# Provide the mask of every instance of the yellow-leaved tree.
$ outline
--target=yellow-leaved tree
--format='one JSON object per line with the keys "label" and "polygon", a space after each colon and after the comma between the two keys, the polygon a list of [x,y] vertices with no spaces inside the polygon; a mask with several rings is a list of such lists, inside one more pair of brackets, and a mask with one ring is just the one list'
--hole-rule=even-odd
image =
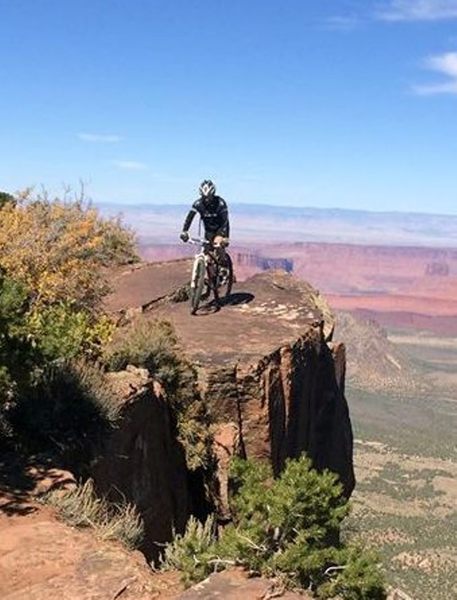
{"label": "yellow-leaved tree", "polygon": [[94,423],[103,428],[115,413],[107,409],[110,395],[103,373],[93,362],[98,360],[113,334],[115,323],[109,314],[104,314],[102,299],[108,288],[110,267],[136,260],[134,235],[119,220],[104,218],[84,197],[70,198],[68,194],[58,199],[26,192],[15,196],[0,193],[0,444],[17,447],[27,441],[31,448],[36,444],[44,448],[61,449],[95,434]]}
{"label": "yellow-leaved tree", "polygon": [[15,202],[5,202],[0,209],[0,269],[8,276],[24,285],[30,294],[31,302],[35,307],[69,301],[75,308],[94,309],[108,289],[106,267],[137,261],[134,236],[131,230],[125,227],[118,218],[112,219],[102,217],[96,208],[82,197],[71,200],[65,194],[63,198],[49,198],[46,194],[35,195],[27,191],[15,197]]}

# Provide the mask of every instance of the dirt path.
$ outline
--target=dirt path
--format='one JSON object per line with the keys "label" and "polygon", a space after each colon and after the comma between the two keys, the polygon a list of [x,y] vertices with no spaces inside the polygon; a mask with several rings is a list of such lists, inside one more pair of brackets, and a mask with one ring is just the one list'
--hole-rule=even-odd
{"label": "dirt path", "polygon": [[0,462],[0,599],[5,600],[120,600],[151,600],[157,598],[177,598],[179,586],[173,591],[175,579],[155,575],[148,566],[142,554],[125,550],[120,544],[98,540],[90,530],[76,530],[59,521],[53,510],[37,501],[36,494],[57,486],[68,485],[72,480],[70,473],[46,467],[33,467],[17,464],[8,464]]}

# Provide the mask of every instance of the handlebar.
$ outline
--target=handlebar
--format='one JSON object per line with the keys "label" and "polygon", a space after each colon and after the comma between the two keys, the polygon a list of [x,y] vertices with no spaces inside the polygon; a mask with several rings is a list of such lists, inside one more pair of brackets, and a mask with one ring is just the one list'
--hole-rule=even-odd
{"label": "handlebar", "polygon": [[201,238],[194,238],[190,237],[187,242],[191,244],[204,246],[207,245],[211,245],[211,242],[205,239]]}

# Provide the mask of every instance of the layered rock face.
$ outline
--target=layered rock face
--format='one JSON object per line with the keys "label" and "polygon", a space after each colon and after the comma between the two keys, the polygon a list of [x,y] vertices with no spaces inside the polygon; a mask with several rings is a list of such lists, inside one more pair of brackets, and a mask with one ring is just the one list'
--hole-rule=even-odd
{"label": "layered rock face", "polygon": [[176,440],[169,407],[160,386],[152,380],[146,370],[129,367],[127,371],[110,374],[112,386],[122,404],[119,425],[105,442],[103,453],[92,468],[92,475],[99,492],[116,502],[128,501],[137,507],[143,518],[145,527],[145,539],[142,549],[148,559],[156,558],[160,549],[158,544],[171,540],[173,528],[181,532],[184,528],[191,508],[188,490],[188,479],[183,450]]}
{"label": "layered rock face", "polygon": [[[221,311],[209,305],[192,318],[185,302],[172,302],[177,284],[185,284],[190,274],[190,263],[179,261],[127,271],[118,275],[118,290],[107,301],[111,309],[125,314],[132,310],[143,319],[167,319],[173,323],[186,356],[197,368],[201,397],[207,404],[216,427],[215,448],[219,466],[220,513],[223,517],[227,511],[227,465],[233,453],[270,460],[275,472],[279,473],[286,459],[307,452],[318,469],[328,468],[339,475],[347,497],[355,486],[352,459],[352,431],[344,392],[345,352],[343,344],[331,343],[335,320],[325,301],[316,290],[283,271],[263,273],[237,285]],[[124,432],[113,438],[113,454],[127,455],[105,471],[105,482],[114,481],[129,499],[133,497],[141,510],[161,516],[160,540],[164,539],[175,518],[182,523],[190,503],[176,449],[171,441],[157,442],[168,426],[164,425],[162,409],[147,409],[140,403],[135,409],[136,419],[132,418],[145,433]],[[158,486],[171,492],[158,499],[160,508],[156,510]],[[175,514],[167,507],[168,503],[178,508]],[[158,535],[151,524],[151,531]]]}
{"label": "layered rock face", "polygon": [[289,273],[293,271],[294,264],[292,259],[280,257],[275,257],[273,258],[256,253],[236,252],[233,258],[233,260],[235,267],[249,267],[264,271],[272,269],[281,269]]}
{"label": "layered rock face", "polygon": [[[274,328],[271,329],[268,337],[275,347],[271,352],[247,355],[241,347],[238,356],[221,364],[201,365],[200,372],[202,393],[219,428],[216,437],[220,462],[225,463],[233,453],[240,453],[249,458],[269,459],[276,474],[281,471],[287,458],[295,458],[306,452],[317,469],[328,468],[338,474],[348,497],[354,486],[354,476],[352,464],[352,433],[347,404],[344,394],[345,366],[345,350],[343,345],[326,342],[325,330],[329,336],[333,324],[323,322],[322,311],[323,306],[321,297],[309,295],[307,310],[293,316],[298,307],[276,304],[264,307],[255,318],[263,317],[264,325],[272,324],[271,311],[274,317],[278,311],[297,326],[301,323],[300,329],[291,341],[274,341]],[[287,285],[288,277],[276,275],[275,282],[279,279]],[[263,284],[269,280],[264,277],[256,277]],[[293,294],[288,301],[294,302]],[[221,474],[224,484],[227,479]]]}
{"label": "layered rock face", "polygon": [[[275,473],[279,473],[286,459],[307,452],[316,467],[330,469],[339,474],[347,496],[354,486],[352,459],[352,432],[344,393],[345,359],[344,345],[331,343],[335,321],[326,303],[315,289],[284,272],[262,273],[237,286],[221,311],[209,305],[192,318],[186,302],[176,302],[176,290],[185,285],[189,276],[190,262],[178,261],[118,271],[114,280],[117,291],[107,300],[111,310],[128,320],[132,315],[140,319],[166,318],[173,323],[187,359],[196,366],[201,401],[206,402],[215,427],[214,452],[217,458],[218,497],[216,501],[220,519],[228,516],[228,466],[231,456],[238,454],[270,461]],[[97,489],[114,501],[127,501],[136,505],[145,523],[145,542],[142,549],[148,561],[156,557],[162,543],[171,540],[173,530],[183,530],[189,515],[195,512],[203,496],[203,484],[188,472],[183,450],[177,440],[173,414],[160,386],[146,370],[130,367],[125,372],[110,374],[111,384],[119,401],[121,417],[118,424],[105,441],[101,454],[91,467]],[[101,543],[88,533],[75,531],[55,521],[52,511],[32,506],[30,515],[15,504],[24,501],[6,496],[6,503],[26,519],[9,531],[8,517],[0,520],[1,540],[5,556],[0,566],[7,574],[0,586],[2,598],[118,598],[180,597],[179,591],[162,594],[158,582],[152,581],[143,557],[130,554],[117,545]],[[229,598],[268,596],[269,582],[261,580],[250,581],[231,573],[220,575],[184,594],[183,598],[202,598],[217,594]]]}

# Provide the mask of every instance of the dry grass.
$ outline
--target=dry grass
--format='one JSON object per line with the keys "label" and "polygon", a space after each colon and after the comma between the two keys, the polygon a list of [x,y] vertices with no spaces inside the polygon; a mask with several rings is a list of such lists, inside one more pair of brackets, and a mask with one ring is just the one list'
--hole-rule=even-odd
{"label": "dry grass", "polygon": [[120,404],[103,371],[98,365],[91,364],[86,361],[81,360],[74,363],[72,366],[75,376],[78,378],[79,386],[105,420],[112,425],[118,421],[120,414]]}
{"label": "dry grass", "polygon": [[55,507],[63,520],[74,527],[92,527],[96,532],[97,536],[104,540],[118,540],[131,549],[139,547],[143,538],[144,528],[142,520],[135,507],[130,504],[110,504],[105,498],[97,496],[94,490],[93,482],[89,479],[85,483],[65,492],[57,491],[51,492],[44,497],[45,502]]}

